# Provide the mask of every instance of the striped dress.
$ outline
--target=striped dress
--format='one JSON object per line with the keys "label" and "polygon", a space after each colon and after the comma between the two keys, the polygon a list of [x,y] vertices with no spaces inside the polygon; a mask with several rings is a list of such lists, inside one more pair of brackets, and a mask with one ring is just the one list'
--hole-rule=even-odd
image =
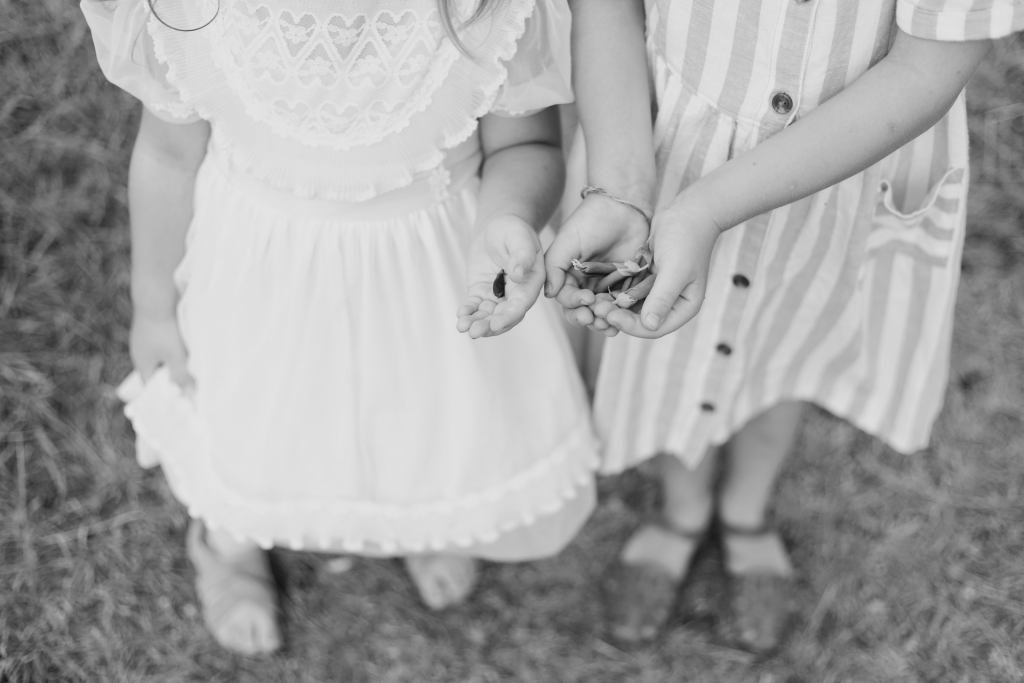
{"label": "striped dress", "polygon": [[[870,169],[815,195],[753,219],[724,233],[714,249],[705,303],[698,316],[678,332],[653,342],[620,335],[607,342],[596,388],[595,413],[606,446],[605,472],[617,472],[658,453],[671,453],[693,467],[710,446],[724,443],[751,418],[782,401],[811,401],[905,453],[924,448],[941,405],[947,379],[954,307],[965,228],[968,138],[963,94],[937,126]],[[659,175],[658,206],[662,206],[699,177],[763,141],[842,90],[886,54],[897,29],[925,39],[960,40],[996,38],[1024,28],[1024,0],[647,0],[647,47],[657,103],[655,142]]]}

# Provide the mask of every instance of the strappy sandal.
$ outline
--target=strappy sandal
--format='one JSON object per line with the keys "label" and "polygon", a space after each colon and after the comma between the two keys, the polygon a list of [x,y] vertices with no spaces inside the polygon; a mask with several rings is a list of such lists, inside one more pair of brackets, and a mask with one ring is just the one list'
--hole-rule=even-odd
{"label": "strappy sandal", "polygon": [[652,563],[634,564],[626,563],[618,555],[606,572],[602,585],[609,635],[615,640],[625,644],[634,644],[654,639],[668,621],[678,593],[707,534],[708,526],[692,531],[678,529],[662,518],[657,517],[640,524],[630,537],[631,539],[645,527],[654,527],[694,545],[689,558],[678,578],[667,573],[664,567]]}
{"label": "strappy sandal", "polygon": [[[225,558],[207,544],[205,526],[199,520],[193,520],[189,526],[186,542],[187,553],[196,570],[196,588],[205,623],[213,636],[221,645],[234,651],[249,655],[276,650],[282,645],[278,630],[279,609],[276,586],[271,572],[267,553],[262,549],[254,548],[235,557]],[[275,631],[266,643],[248,648],[238,646],[225,637],[225,631],[233,613],[241,606],[249,606],[272,617]]]}
{"label": "strappy sandal", "polygon": [[795,612],[794,587],[795,583],[792,567],[780,573],[776,566],[764,567],[752,566],[741,572],[729,571],[727,538],[731,536],[749,539],[775,536],[785,552],[784,544],[774,529],[768,526],[752,529],[733,527],[720,522],[720,531],[727,572],[729,576],[731,619],[724,621],[726,638],[739,647],[758,654],[768,654],[777,649],[783,640],[790,618]]}

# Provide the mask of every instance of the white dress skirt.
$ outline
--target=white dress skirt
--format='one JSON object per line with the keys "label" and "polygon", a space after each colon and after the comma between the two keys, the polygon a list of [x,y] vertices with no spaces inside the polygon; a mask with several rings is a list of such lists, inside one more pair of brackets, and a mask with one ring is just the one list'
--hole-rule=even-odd
{"label": "white dress skirt", "polygon": [[499,337],[474,341],[455,330],[456,310],[466,296],[465,255],[473,234],[480,158],[478,152],[449,168],[448,198],[441,201],[428,177],[369,201],[349,203],[299,197],[232,170],[212,147],[197,176],[194,217],[187,236],[187,253],[175,276],[181,294],[178,314],[196,390],[186,398],[162,370],[143,386],[136,375],[123,385],[126,409],[138,436],[143,464],[161,464],[173,491],[194,516],[263,545],[384,555],[424,552],[461,553],[498,560],[523,560],[552,555],[567,545],[594,506],[593,470],[599,465],[586,399],[557,310],[543,297],[518,327]]}

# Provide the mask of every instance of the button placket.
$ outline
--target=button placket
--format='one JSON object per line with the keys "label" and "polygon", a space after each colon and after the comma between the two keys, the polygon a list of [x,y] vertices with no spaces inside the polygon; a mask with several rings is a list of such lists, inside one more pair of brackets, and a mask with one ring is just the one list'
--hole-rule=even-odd
{"label": "button placket", "polygon": [[[731,358],[747,311],[750,292],[751,280],[746,273],[753,273],[759,260],[760,251],[768,225],[769,215],[762,215],[748,221],[743,227],[744,234],[742,247],[733,260],[733,275],[726,282],[731,282],[727,305],[719,323],[714,351],[709,360],[716,364],[714,371],[720,380],[705,387],[703,394],[697,397],[698,405],[704,420],[728,420],[735,381],[731,378],[744,361]],[[721,426],[712,428],[717,431]]]}

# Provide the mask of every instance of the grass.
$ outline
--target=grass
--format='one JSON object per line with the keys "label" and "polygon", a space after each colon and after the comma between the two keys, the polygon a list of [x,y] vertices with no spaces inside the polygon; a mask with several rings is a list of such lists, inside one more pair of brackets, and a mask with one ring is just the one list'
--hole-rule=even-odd
{"label": "grass", "polygon": [[970,85],[975,158],[984,163],[986,135],[1002,145],[1003,156],[975,167],[950,386],[930,451],[904,458],[823,413],[811,414],[781,481],[774,514],[791,542],[802,579],[800,620],[782,652],[761,660],[717,643],[712,628],[719,618],[722,581],[714,551],[701,558],[669,634],[649,647],[626,653],[601,640],[597,578],[634,521],[654,505],[653,486],[641,472],[602,483],[602,505],[577,542],[558,559],[527,565],[486,567],[479,590],[467,606],[438,616],[421,607],[397,562],[358,559],[341,574],[316,554],[278,553],[274,558],[284,585],[288,648],[268,660],[245,660],[218,650],[201,626],[182,545],[186,517],[157,472],[139,470],[132,457],[132,436],[112,390],[130,368],[126,353],[127,298],[126,161],[138,115],[132,99],[104,82],[94,62],[88,33],[74,6],[64,0],[0,0],[0,419],[0,682],[241,681],[635,682],[679,680],[768,683],[851,681],[1008,682],[1024,680],[1024,242],[1024,119],[986,127],[984,112],[1024,101],[1024,40],[1001,44]]}

